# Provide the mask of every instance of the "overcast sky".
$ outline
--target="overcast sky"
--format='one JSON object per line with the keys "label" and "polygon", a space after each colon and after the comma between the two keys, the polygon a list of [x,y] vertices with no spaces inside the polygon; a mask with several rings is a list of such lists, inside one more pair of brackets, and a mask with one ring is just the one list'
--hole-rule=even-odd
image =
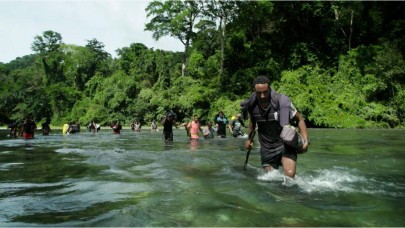
{"label": "overcast sky", "polygon": [[85,46],[88,40],[95,38],[105,45],[105,50],[115,57],[117,48],[127,47],[132,43],[143,43],[149,48],[177,51],[183,51],[183,44],[177,39],[169,37],[160,39],[156,42],[152,37],[152,33],[148,31],[144,31],[144,26],[147,21],[145,9],[147,5],[148,1],[140,0],[122,1],[124,0],[97,0],[67,1],[52,0],[44,1],[18,1],[20,0],[8,1],[0,0],[0,62],[7,63],[18,57],[35,53],[30,49],[36,35],[41,35],[45,31],[50,30],[60,33],[64,43]]}

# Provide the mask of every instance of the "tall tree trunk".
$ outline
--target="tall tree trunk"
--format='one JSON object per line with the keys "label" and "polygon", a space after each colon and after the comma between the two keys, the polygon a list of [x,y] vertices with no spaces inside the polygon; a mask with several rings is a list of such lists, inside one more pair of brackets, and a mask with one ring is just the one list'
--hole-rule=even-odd
{"label": "tall tree trunk", "polygon": [[183,53],[182,64],[182,75],[181,75],[182,77],[185,76],[187,63],[187,55],[189,44],[188,45],[189,41],[187,41],[185,47],[185,49]]}
{"label": "tall tree trunk", "polygon": [[223,23],[223,19],[224,20],[221,16],[220,21],[220,27],[221,35],[220,33],[221,47],[221,60],[220,67],[220,75],[222,75],[224,67],[224,50],[225,40],[224,42],[225,36],[225,26],[226,22]]}
{"label": "tall tree trunk", "polygon": [[353,18],[354,12],[352,9],[351,13],[350,28],[350,32],[348,42],[349,43],[348,46],[349,52],[351,49],[351,41],[353,30]]}

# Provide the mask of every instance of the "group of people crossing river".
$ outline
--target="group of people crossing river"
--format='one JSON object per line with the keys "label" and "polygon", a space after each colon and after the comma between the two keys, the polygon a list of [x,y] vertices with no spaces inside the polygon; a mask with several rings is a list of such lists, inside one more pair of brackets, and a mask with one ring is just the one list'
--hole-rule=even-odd
{"label": "group of people crossing river", "polygon": [[[194,129],[200,130],[204,138],[209,139],[214,138],[214,132],[218,132],[218,137],[222,138],[226,138],[225,126],[228,122],[228,120],[221,111],[215,119],[216,124],[214,129],[211,121],[208,121],[206,128],[202,129],[197,116],[194,116],[193,120],[189,123],[177,124],[176,114],[172,111],[168,111],[162,118],[161,121],[163,129],[163,138],[167,141],[173,141],[172,131],[173,127],[179,128],[179,126],[184,126],[188,136],[192,139],[199,139],[199,132]],[[15,138],[20,137],[27,139],[33,139],[36,131],[41,131],[43,135],[49,135],[51,131],[50,125],[50,121],[48,120],[41,125],[42,127],[38,128],[36,123],[33,121],[31,116],[27,116],[24,121],[12,123],[8,125],[9,130],[9,137]],[[232,121],[230,122],[229,129],[231,133],[234,137],[245,136],[240,126],[245,126],[240,114],[235,115],[237,116],[232,117]],[[62,134],[76,134],[81,132],[82,128],[80,122],[71,122],[63,125],[62,130]],[[120,134],[123,128],[119,121],[114,121],[105,126],[112,129],[112,133],[116,134]],[[101,125],[96,123],[94,120],[86,126],[88,132],[98,133],[101,129]],[[139,121],[135,121],[129,125],[133,132],[140,132],[142,127]],[[152,121],[150,128],[150,132],[158,132],[159,128],[156,121]],[[195,126],[199,126],[196,129]],[[190,132],[194,132],[191,135]]]}
{"label": "group of people crossing river", "polygon": [[[240,114],[238,114],[234,117],[233,117],[231,122],[228,121],[227,116],[226,118],[221,110],[214,119],[214,123],[215,129],[213,126],[213,122],[208,121],[206,126],[203,130],[199,121],[199,117],[195,114],[191,122],[180,124],[186,131],[188,137],[192,140],[196,140],[200,138],[200,132],[205,139],[211,139],[215,137],[215,133],[216,131],[219,138],[226,138],[226,130],[228,126],[231,133],[233,137],[240,137],[245,135],[242,130],[241,126],[245,126]],[[166,141],[173,141],[173,127],[179,128],[179,123],[178,125],[176,115],[173,111],[168,111],[161,120],[161,124],[163,125],[163,139]]]}
{"label": "group of people crossing river", "polygon": [[[191,141],[199,139],[201,134],[203,138],[209,139],[215,137],[215,131],[218,138],[226,138],[227,128],[233,137],[242,137],[246,135],[241,128],[248,128],[247,132],[248,138],[245,142],[245,147],[248,151],[246,161],[253,144],[256,128],[258,132],[258,140],[260,144],[261,165],[266,172],[283,166],[284,175],[294,177],[296,173],[296,166],[298,154],[305,153],[308,149],[310,143],[306,125],[303,117],[291,102],[289,97],[283,94],[278,93],[271,88],[269,78],[265,76],[258,76],[253,83],[254,91],[247,100],[241,103],[242,112],[236,115],[229,121],[222,111],[217,114],[212,122],[208,121],[206,127],[203,129],[196,114],[190,122],[181,124],[177,123],[177,116],[172,110],[165,113],[160,122],[163,128],[162,139],[167,142],[173,141],[173,127],[183,127]],[[32,121],[31,116],[27,116],[24,122],[11,124],[8,126],[10,129],[10,137],[16,137],[20,136],[25,139],[34,138],[34,134],[37,129],[36,124]],[[71,134],[80,133],[81,129],[79,123],[70,123],[63,126],[63,134]],[[109,124],[114,134],[121,134],[122,126],[118,120]],[[49,135],[52,129],[48,126],[50,122],[48,118],[42,125],[41,131],[43,135]],[[88,131],[98,132],[101,126],[93,121],[87,127]],[[132,131],[141,132],[141,125],[138,120],[130,124]],[[152,121],[151,128],[151,132],[158,132],[158,127],[156,121]],[[248,127],[245,125],[244,120],[249,119]],[[291,127],[291,124],[295,124],[298,128]]]}
{"label": "group of people crossing river", "polygon": [[[10,129],[9,136],[13,138],[21,137],[25,139],[30,139],[34,138],[34,135],[37,129],[37,126],[30,115],[28,115],[24,120],[24,121],[10,123],[7,128]],[[42,125],[41,129],[42,135],[48,135],[51,131],[50,125],[50,121],[48,118]]]}
{"label": "group of people crossing river", "polygon": [[[227,128],[233,137],[241,137],[245,136],[242,127],[246,128],[243,119],[241,118],[241,114],[237,114],[231,118],[230,122],[221,110],[215,117],[213,122],[208,121],[206,127],[203,128],[200,123],[197,115],[194,116],[192,121],[181,124],[177,124],[177,115],[170,109],[160,120],[163,130],[162,138],[166,141],[173,141],[173,127],[178,129],[180,126],[184,127],[188,136],[192,139],[200,139],[200,131],[203,138],[207,139],[211,139],[215,137],[215,133],[216,131],[219,138],[226,138]],[[62,134],[71,134],[80,133],[81,130],[80,123],[76,123],[72,122],[63,126]],[[118,120],[107,125],[112,129],[113,134],[120,134],[123,127]],[[101,126],[93,121],[87,126],[88,131],[95,133],[100,132]],[[135,121],[129,125],[133,132],[141,132],[142,127],[139,121]],[[154,119],[150,126],[150,132],[158,132],[159,128],[156,121]]]}

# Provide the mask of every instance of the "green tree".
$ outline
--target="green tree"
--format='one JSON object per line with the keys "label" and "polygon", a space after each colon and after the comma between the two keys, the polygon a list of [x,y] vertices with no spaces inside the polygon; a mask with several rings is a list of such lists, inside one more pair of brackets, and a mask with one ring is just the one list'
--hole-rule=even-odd
{"label": "green tree", "polygon": [[202,7],[203,7],[203,15],[211,19],[213,23],[218,25],[217,31],[219,32],[221,60],[219,72],[221,76],[224,70],[225,49],[225,45],[227,36],[227,32],[226,27],[228,23],[232,21],[234,16],[237,9],[237,5],[235,1],[227,1],[229,0],[221,1],[210,0],[205,2]]}
{"label": "green tree", "polygon": [[36,54],[20,57],[7,64],[0,64],[0,121],[18,120],[30,112],[37,121],[53,115],[52,124],[79,121],[83,124],[93,120],[105,125],[114,119],[124,123],[136,119],[144,123],[159,118],[170,109],[178,113],[179,121],[185,121],[196,113],[204,120],[211,120],[221,109],[229,117],[239,112],[239,103],[251,93],[253,79],[259,75],[269,75],[274,89],[290,96],[294,104],[314,127],[364,128],[375,127],[403,127],[405,110],[404,71],[404,2],[311,2],[229,1],[176,1],[151,1],[146,9],[150,22],[145,25],[145,30],[153,32],[155,40],[165,36],[177,37],[185,46],[185,52],[173,52],[149,49],[144,44],[138,43],[118,49],[118,59],[113,59],[104,50],[104,44],[93,38],[84,46],[63,43],[60,34],[46,30],[42,35],[35,37],[32,47]]}
{"label": "green tree", "polygon": [[34,118],[37,121],[44,117],[50,116],[50,111],[49,102],[45,94],[45,87],[43,87],[42,82],[43,73],[42,68],[38,67],[34,62],[30,66],[19,69],[12,70],[1,84],[4,86],[1,91],[2,91],[0,96],[4,107],[0,107],[7,112],[7,118],[17,121],[23,120],[27,114],[31,114]]}
{"label": "green tree", "polygon": [[106,75],[109,74],[110,70],[111,69],[107,69],[110,67],[109,63],[111,60],[111,55],[107,52],[104,50],[105,46],[103,43],[94,38],[90,40],[87,40],[87,44],[85,46],[91,53],[92,56],[90,65],[88,68],[87,72],[88,78],[90,78],[94,76],[97,71],[98,71]]}
{"label": "green tree", "polygon": [[188,0],[184,1],[179,0],[167,1],[162,2],[155,0],[148,4],[146,9],[147,13],[147,17],[153,17],[150,22],[145,25],[145,30],[153,32],[153,37],[157,40],[164,36],[168,35],[176,38],[180,40],[184,46],[183,60],[182,65],[182,76],[184,76],[187,63],[188,50],[195,35],[194,28],[195,24],[200,12],[197,2]]}
{"label": "green tree", "polygon": [[68,85],[76,87],[78,90],[83,91],[85,88],[85,84],[98,72],[103,75],[108,75],[110,70],[107,70],[108,64],[110,60],[110,55],[103,50],[104,45],[96,40],[95,39],[88,41],[88,44],[84,47],[72,45],[62,45],[61,49],[65,54],[64,62],[66,82]]}
{"label": "green tree", "polygon": [[32,50],[36,52],[41,56],[44,69],[46,77],[46,84],[49,85],[53,83],[63,82],[65,80],[64,73],[64,55],[60,49],[63,43],[61,35],[59,33],[49,30],[44,32],[43,32],[42,36],[36,36],[32,45]]}

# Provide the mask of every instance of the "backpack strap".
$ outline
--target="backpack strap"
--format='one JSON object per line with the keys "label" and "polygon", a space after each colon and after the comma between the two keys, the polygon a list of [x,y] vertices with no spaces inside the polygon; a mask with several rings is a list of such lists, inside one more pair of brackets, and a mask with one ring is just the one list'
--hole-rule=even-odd
{"label": "backpack strap", "polygon": [[[281,95],[281,94],[273,90],[271,90],[270,95],[270,105],[277,111],[279,111],[279,103]],[[247,110],[250,112],[248,113],[252,113],[254,109],[258,104],[258,102],[256,98],[256,93],[252,93],[249,99],[246,104],[247,106]],[[274,93],[273,96],[271,94]],[[243,101],[242,103],[244,103]]]}
{"label": "backpack strap", "polygon": [[248,112],[251,114],[256,106],[258,105],[258,102],[256,98],[256,93],[253,92],[250,97],[247,104],[248,106]]}
{"label": "backpack strap", "polygon": [[[253,92],[248,100],[244,100],[240,105],[242,109],[242,116],[244,120],[247,120],[248,118],[248,113],[252,114],[252,113],[254,109],[258,104],[256,97],[256,93],[254,92]],[[276,110],[274,111],[279,111],[279,103],[281,95],[281,94],[273,90],[271,90],[270,93],[270,102],[271,106]],[[271,95],[273,92],[273,96]]]}
{"label": "backpack strap", "polygon": [[279,103],[281,95],[281,94],[277,92],[272,90],[274,92],[274,96],[271,96],[270,94],[271,104],[275,110],[275,111],[279,111],[280,104]]}

